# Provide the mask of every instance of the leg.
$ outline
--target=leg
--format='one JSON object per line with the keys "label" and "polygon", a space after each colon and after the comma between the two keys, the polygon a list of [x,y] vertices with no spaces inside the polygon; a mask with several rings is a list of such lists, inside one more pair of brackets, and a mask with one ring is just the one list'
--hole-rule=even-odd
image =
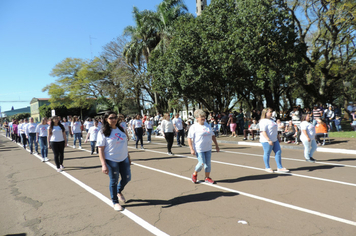
{"label": "leg", "polygon": [[277,141],[273,143],[273,150],[275,154],[275,159],[277,166],[278,169],[282,169],[283,167],[281,161],[281,150],[280,145],[278,141]]}
{"label": "leg", "polygon": [[151,141],[151,137],[152,129],[148,129],[147,132],[147,141],[151,142],[149,141]]}
{"label": "leg", "polygon": [[164,134],[167,144],[167,151],[170,152],[169,145],[169,136],[168,138],[169,134],[170,133],[166,133]]}
{"label": "leg", "polygon": [[180,129],[181,137],[181,145],[185,145],[185,131],[183,128],[181,131]]}
{"label": "leg", "polygon": [[79,146],[81,147],[81,143],[82,133],[78,133]]}
{"label": "leg", "polygon": [[205,161],[203,153],[196,153],[197,159],[198,157],[198,162],[195,168],[195,170],[193,174],[193,175],[197,175],[199,171],[200,172],[201,171],[204,165]]}
{"label": "leg", "polygon": [[29,144],[31,155],[33,152],[33,144],[34,140],[33,139],[33,135],[31,134],[28,135],[29,139]]}
{"label": "leg", "polygon": [[120,172],[121,179],[117,187],[117,192],[120,193],[121,193],[126,185],[131,179],[131,174],[130,163],[129,158],[126,158],[125,160],[119,163],[119,174]]}
{"label": "leg", "polygon": [[91,147],[91,154],[95,153],[94,152],[95,146],[95,141],[90,141]]}
{"label": "leg", "polygon": [[311,140],[311,145],[310,156],[308,157],[313,157],[314,152],[316,151],[317,147],[316,141],[314,140],[315,139]]}
{"label": "leg", "polygon": [[269,143],[267,142],[263,142],[262,144],[261,142],[264,152],[263,159],[265,164],[265,168],[268,169],[270,168],[269,162],[270,156],[270,154],[272,150],[273,146],[269,145]]}
{"label": "leg", "polygon": [[135,128],[136,142],[136,148],[137,148],[139,140],[138,128]]}
{"label": "leg", "polygon": [[108,160],[106,160],[106,162],[109,173],[108,173],[110,180],[109,188],[113,204],[119,203],[118,202],[117,192],[119,173],[119,163]]}
{"label": "leg", "polygon": [[[309,160],[311,156],[310,154],[311,150],[311,142],[309,142],[306,140],[302,141],[302,142],[304,146],[304,158],[307,160]],[[313,140],[314,142],[316,141],[314,140]]]}
{"label": "leg", "polygon": [[171,150],[173,145],[174,139],[174,133],[169,133],[169,145],[168,149],[169,147],[169,152],[173,152]]}
{"label": "leg", "polygon": [[59,154],[59,146],[57,142],[50,142],[50,145],[54,154],[54,159],[57,169],[61,168],[60,167]]}
{"label": "leg", "polygon": [[39,141],[40,145],[41,153],[42,158],[45,158],[44,149],[44,143],[42,138],[44,137],[39,137]]}
{"label": "leg", "polygon": [[179,147],[180,143],[180,134],[179,130],[178,130],[176,138],[177,140],[177,144]]}
{"label": "leg", "polygon": [[63,141],[58,143],[59,145],[59,160],[60,166],[61,164],[63,167],[64,155],[65,142]]}
{"label": "leg", "polygon": [[205,171],[205,176],[207,179],[210,175],[211,169],[211,151],[206,151],[208,152],[204,152],[205,158],[205,169],[204,167]]}
{"label": "leg", "polygon": [[38,150],[38,141],[40,140],[36,140],[36,134],[36,133],[32,135],[34,135],[35,149],[36,152],[39,153]]}

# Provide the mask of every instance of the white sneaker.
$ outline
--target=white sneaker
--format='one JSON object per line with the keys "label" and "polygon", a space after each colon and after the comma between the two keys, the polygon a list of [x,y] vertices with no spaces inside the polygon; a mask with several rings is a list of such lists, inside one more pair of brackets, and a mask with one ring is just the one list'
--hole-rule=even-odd
{"label": "white sneaker", "polygon": [[76,149],[76,146],[74,144],[73,148]]}
{"label": "white sneaker", "polygon": [[82,149],[81,145],[80,147],[79,145],[79,149]]}
{"label": "white sneaker", "polygon": [[114,206],[114,210],[117,211],[123,211],[124,209],[120,204],[116,203]]}
{"label": "white sneaker", "polygon": [[151,141],[147,141],[147,143],[151,143]]}
{"label": "white sneaker", "polygon": [[60,165],[60,169],[63,170],[64,169],[63,165]]}
{"label": "white sneaker", "polygon": [[45,158],[42,158],[42,162],[45,162]]}
{"label": "white sneaker", "polygon": [[57,172],[61,172],[63,171],[59,168],[58,170],[57,168]]}
{"label": "white sneaker", "polygon": [[49,161],[49,160],[46,156],[44,159],[45,162]]}

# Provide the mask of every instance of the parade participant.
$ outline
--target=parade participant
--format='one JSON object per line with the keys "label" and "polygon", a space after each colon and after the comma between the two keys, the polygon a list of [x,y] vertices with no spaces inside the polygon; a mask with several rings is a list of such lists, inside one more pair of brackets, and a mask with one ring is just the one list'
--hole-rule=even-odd
{"label": "parade participant", "polygon": [[129,137],[127,129],[129,128],[127,128],[127,124],[126,124],[124,115],[120,114],[118,114],[118,123],[124,130],[127,137],[128,139]]}
{"label": "parade participant", "polygon": [[[109,175],[110,179],[110,186],[109,186],[111,197],[114,207],[114,211],[122,211],[124,208],[119,204],[119,200],[124,203],[126,201],[122,193],[123,190],[126,185],[131,179],[131,173],[130,166],[131,162],[129,153],[128,152],[128,144],[127,137],[125,133],[123,128],[117,123],[118,117],[115,112],[109,112],[105,114],[103,122],[103,128],[99,131],[97,141],[97,145],[99,149],[99,157],[101,162],[102,168],[102,172]],[[119,174],[122,178],[118,184]]]}
{"label": "parade participant", "polygon": [[272,150],[273,150],[275,154],[275,158],[277,165],[277,172],[280,173],[287,173],[290,171],[289,170],[283,167],[281,161],[281,150],[280,145],[278,139],[278,129],[277,124],[273,121],[271,120],[272,114],[272,109],[270,108],[266,108],[262,110],[261,119],[259,123],[260,129],[260,141],[262,145],[264,151],[263,160],[264,158],[265,167],[267,172],[272,173],[274,172],[272,168],[271,169],[269,164],[270,154]]}
{"label": "parade participant", "polygon": [[198,164],[196,165],[194,173],[192,175],[192,182],[195,183],[197,182],[197,178],[198,172],[200,172],[204,165],[205,175],[205,182],[213,185],[214,181],[210,178],[211,166],[211,161],[212,141],[214,142],[217,152],[220,151],[214,132],[211,127],[205,121],[206,117],[204,111],[199,109],[194,112],[194,115],[197,121],[195,124],[190,127],[188,137],[188,142],[190,149],[192,155],[196,155],[198,159]]}
{"label": "parade participant", "polygon": [[42,119],[41,124],[37,125],[36,129],[37,139],[38,143],[39,141],[41,151],[42,161],[42,162],[49,161],[48,156],[48,143],[47,141],[48,131],[47,131],[49,126],[47,123],[47,118],[45,117],[43,118]]}
{"label": "parade participant", "polygon": [[69,130],[70,124],[64,116],[63,118],[63,122],[60,123],[65,127],[65,129],[66,137],[69,138]]}
{"label": "parade participant", "polygon": [[27,144],[26,131],[26,127],[28,123],[27,120],[27,118],[26,118],[24,119],[23,119],[21,124],[19,126],[19,134],[20,134],[24,150],[25,149],[26,149]]}
{"label": "parade participant", "polygon": [[136,142],[136,150],[138,147],[137,148],[139,140],[140,141],[141,147],[141,149],[144,149],[143,144],[143,123],[141,119],[142,118],[141,115],[137,115],[136,118],[133,123],[133,129],[136,136],[137,137]]}
{"label": "parade participant", "polygon": [[302,117],[301,130],[301,134],[300,138],[304,146],[304,156],[307,162],[315,162],[315,160],[313,157],[313,155],[317,148],[317,145],[315,139],[315,135],[316,133],[314,125],[310,122],[310,117],[309,113],[308,115]]}
{"label": "parade participant", "polygon": [[34,121],[33,117],[30,117],[29,120],[30,122],[26,125],[25,130],[26,136],[29,141],[30,153],[31,154],[33,154],[33,143],[35,143],[35,147],[36,155],[38,152],[38,140],[36,140],[36,129],[37,125]]}
{"label": "parade participant", "polygon": [[91,127],[94,125],[91,118],[87,118],[87,120],[83,123],[85,124],[83,124],[87,133],[88,133],[88,131],[90,128]]}
{"label": "parade participant", "polygon": [[131,131],[132,135],[131,140],[136,141],[135,131],[134,130],[133,125],[134,121],[135,123],[136,117],[135,115],[129,122],[129,127]]}
{"label": "parade participant", "polygon": [[47,140],[49,144],[48,147],[49,148],[53,150],[55,163],[57,168],[57,172],[61,172],[64,168],[63,164],[64,158],[64,149],[67,144],[67,139],[64,126],[62,125],[58,117],[59,116],[55,116],[51,118],[51,122],[49,127],[48,128],[48,135]]}
{"label": "parade participant", "polygon": [[147,118],[147,119],[144,124],[145,124],[146,134],[147,132],[147,142],[150,143],[151,141],[151,136],[153,128],[153,117],[152,119],[149,115]]}
{"label": "parade participant", "polygon": [[185,137],[183,123],[182,119],[179,117],[179,113],[177,113],[176,112],[175,117],[172,121],[172,123],[175,129],[177,136],[177,145],[180,147],[185,146],[184,139]]}
{"label": "parade participant", "polygon": [[6,133],[5,136],[5,137],[9,137],[8,136],[10,137],[10,128],[8,123],[6,120],[3,124],[3,128],[4,128]]}
{"label": "parade participant", "polygon": [[91,150],[91,154],[92,156],[95,150],[95,146],[96,148],[96,153],[94,154],[98,154],[98,148],[96,147],[97,137],[99,130],[100,130],[98,126],[98,121],[96,120],[94,120],[94,126],[90,127],[87,134],[85,141],[85,143],[87,142],[90,137]]}
{"label": "parade participant", "polygon": [[163,119],[161,123],[161,132],[162,134],[165,138],[167,143],[167,147],[168,155],[173,155],[172,151],[171,149],[173,145],[174,135],[174,127],[172,121],[170,120],[170,116],[168,113],[164,113]]}
{"label": "parade participant", "polygon": [[82,125],[80,121],[79,121],[77,116],[73,116],[73,120],[71,124],[72,130],[72,134],[74,135],[73,148],[76,148],[76,140],[79,140],[79,149],[83,148],[81,146],[81,125]]}
{"label": "parade participant", "polygon": [[13,141],[17,143],[20,142],[20,139],[18,135],[18,122],[17,120],[13,120],[12,127],[12,133]]}

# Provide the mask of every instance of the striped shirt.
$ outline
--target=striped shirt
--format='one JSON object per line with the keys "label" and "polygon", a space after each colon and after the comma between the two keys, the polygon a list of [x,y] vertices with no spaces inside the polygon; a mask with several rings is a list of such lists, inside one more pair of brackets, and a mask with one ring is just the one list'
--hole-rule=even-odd
{"label": "striped shirt", "polygon": [[313,109],[313,119],[321,118],[322,114],[320,109]]}

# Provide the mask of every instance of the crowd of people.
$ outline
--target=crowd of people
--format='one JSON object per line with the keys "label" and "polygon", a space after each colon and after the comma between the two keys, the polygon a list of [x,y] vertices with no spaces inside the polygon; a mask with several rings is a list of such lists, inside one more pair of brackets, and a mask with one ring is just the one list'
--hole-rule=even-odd
{"label": "crowd of people", "polygon": [[[220,150],[216,137],[220,135],[227,136],[229,128],[233,138],[243,134],[245,140],[251,135],[253,141],[258,134],[264,153],[263,158],[266,171],[270,173],[276,172],[270,167],[269,161],[271,152],[275,152],[275,159],[277,166],[276,173],[286,173],[290,172],[282,164],[280,141],[284,138],[285,142],[300,141],[304,144],[304,159],[309,162],[315,162],[313,155],[316,150],[322,136],[335,126],[337,131],[341,131],[340,121],[342,112],[336,107],[321,108],[316,106],[312,109],[295,107],[288,114],[282,111],[278,113],[269,108],[244,113],[242,109],[238,112],[226,113],[207,113],[199,109],[194,111],[194,116],[190,112],[187,120],[183,121],[179,114],[167,113],[163,115],[159,114],[153,117],[139,114],[132,117],[125,117],[114,112],[107,112],[104,116],[94,119],[88,118],[84,121],[75,116],[67,118],[56,116],[49,119],[43,118],[39,124],[35,123],[33,118],[17,120],[2,124],[6,134],[13,142],[20,143],[24,149],[28,148],[31,154],[36,153],[41,155],[43,162],[49,161],[48,154],[48,149],[52,149],[58,173],[64,170],[64,149],[68,146],[75,148],[78,141],[78,148],[82,150],[82,142],[90,141],[91,154],[98,154],[102,165],[102,172],[109,175],[110,181],[109,187],[114,209],[118,211],[124,210],[120,203],[126,201],[122,191],[131,178],[131,172],[130,167],[131,161],[128,149],[128,143],[130,139],[134,141],[136,150],[140,142],[140,148],[144,150],[143,136],[147,135],[147,143],[151,142],[152,133],[163,136],[167,143],[167,155],[173,155],[172,148],[175,136],[178,147],[186,146],[185,139],[187,138],[191,154],[197,157],[198,162],[191,177],[193,184],[198,182],[198,173],[204,168],[205,175],[204,179],[205,183],[213,184],[214,182],[210,176],[211,166],[212,141],[215,145],[216,151]],[[355,108],[350,110],[351,125],[356,124]],[[73,145],[68,144],[69,137],[73,138]],[[84,130],[87,136],[83,139]],[[118,182],[120,175],[122,179]]]}

